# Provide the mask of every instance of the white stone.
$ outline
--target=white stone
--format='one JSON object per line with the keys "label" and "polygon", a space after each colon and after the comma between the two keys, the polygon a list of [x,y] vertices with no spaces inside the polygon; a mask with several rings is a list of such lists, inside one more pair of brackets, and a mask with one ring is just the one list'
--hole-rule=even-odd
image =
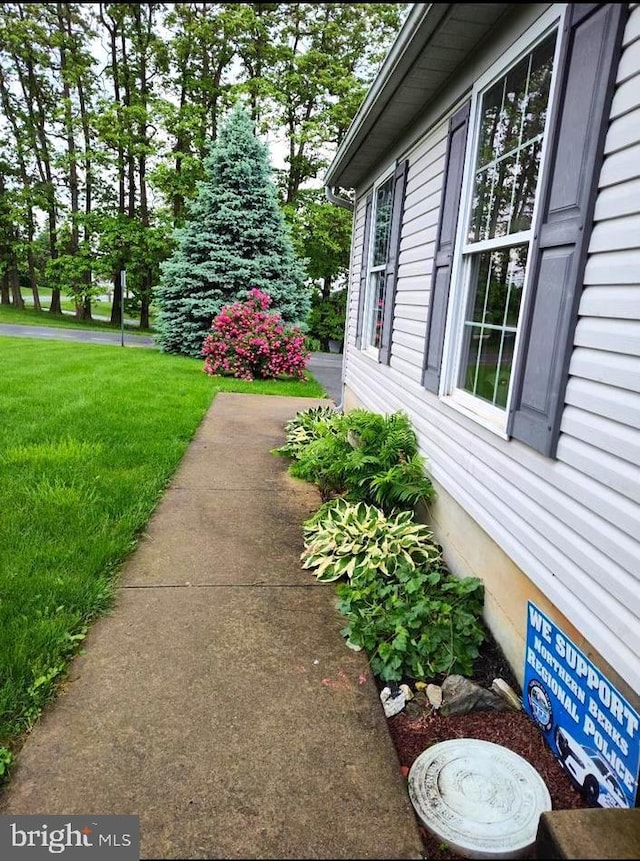
{"label": "white stone", "polygon": [[406,699],[404,694],[400,690],[395,697],[391,697],[391,689],[387,685],[380,693],[380,697],[386,717],[391,717],[403,710],[406,704]]}
{"label": "white stone", "polygon": [[434,684],[428,684],[426,690],[426,694],[429,702],[434,709],[439,709],[441,706],[443,697],[441,687]]}
{"label": "white stone", "polygon": [[408,702],[414,698],[414,694],[408,684],[401,684],[399,687],[400,691],[404,694],[406,702]]}
{"label": "white stone", "polygon": [[547,787],[539,774],[526,760],[503,746],[475,739],[453,739],[431,746],[416,759],[408,775],[408,789],[413,806],[424,825],[441,841],[463,857],[501,859],[518,858],[528,855],[535,841],[540,814],[551,809],[551,799]]}

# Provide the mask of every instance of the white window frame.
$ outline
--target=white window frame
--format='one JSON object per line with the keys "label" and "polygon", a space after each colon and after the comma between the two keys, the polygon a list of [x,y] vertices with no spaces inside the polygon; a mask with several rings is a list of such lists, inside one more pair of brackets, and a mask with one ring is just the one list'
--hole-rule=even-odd
{"label": "white window frame", "polygon": [[[376,203],[378,189],[393,176],[396,168],[395,160],[379,176],[374,183],[372,191],[371,214],[369,228],[367,264],[367,272],[365,284],[365,300],[363,310],[361,351],[375,360],[379,361],[380,348],[373,346],[371,332],[373,317],[373,293],[371,281],[372,273],[386,270],[388,259],[388,253],[384,265],[373,267],[373,259],[375,248],[375,221],[377,208]],[[393,207],[393,183],[392,186],[392,198],[391,202]]]}
{"label": "white window frame", "polygon": [[464,161],[463,181],[452,268],[451,287],[445,334],[439,396],[442,401],[507,440],[506,430],[511,406],[515,375],[513,371],[520,363],[520,347],[522,336],[521,315],[529,289],[531,257],[528,253],[513,355],[513,365],[505,408],[501,409],[459,387],[458,382],[464,339],[464,321],[469,295],[472,258],[483,252],[505,247],[504,236],[468,244],[467,233],[471,214],[479,131],[481,123],[480,111],[483,94],[555,29],[557,33],[552,78],[547,109],[547,122],[542,148],[538,183],[532,216],[531,229],[508,235],[508,245],[512,246],[528,242],[530,251],[539,217],[540,192],[547,165],[549,120],[557,94],[557,72],[561,31],[568,4],[556,5],[545,12],[476,82],[472,91],[472,98]]}

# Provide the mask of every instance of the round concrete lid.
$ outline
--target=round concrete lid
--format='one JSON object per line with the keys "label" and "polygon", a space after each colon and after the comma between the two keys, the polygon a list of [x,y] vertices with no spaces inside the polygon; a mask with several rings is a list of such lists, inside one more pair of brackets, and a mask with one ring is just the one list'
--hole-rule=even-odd
{"label": "round concrete lid", "polygon": [[464,738],[450,740],[431,746],[417,758],[409,772],[408,785],[411,801],[422,822],[437,838],[466,858],[518,858],[527,853],[535,841],[540,813],[551,809],[551,800],[547,787],[539,774],[526,760],[503,746],[481,740]]}

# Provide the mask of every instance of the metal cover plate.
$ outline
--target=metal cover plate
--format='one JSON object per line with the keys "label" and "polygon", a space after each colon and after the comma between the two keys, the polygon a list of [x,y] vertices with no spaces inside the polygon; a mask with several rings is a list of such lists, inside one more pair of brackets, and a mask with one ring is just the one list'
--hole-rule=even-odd
{"label": "metal cover plate", "polygon": [[551,809],[551,800],[547,787],[538,772],[524,759],[505,747],[486,741],[462,738],[449,740],[431,746],[416,759],[408,775],[409,796],[419,817],[432,834],[464,857],[475,858],[517,858],[527,854],[535,841],[540,813]]}

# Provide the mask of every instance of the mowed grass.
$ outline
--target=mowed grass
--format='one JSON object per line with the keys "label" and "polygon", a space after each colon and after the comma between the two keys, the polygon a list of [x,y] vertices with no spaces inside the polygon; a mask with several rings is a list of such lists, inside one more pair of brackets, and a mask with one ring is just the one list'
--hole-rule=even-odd
{"label": "mowed grass", "polygon": [[[0,305],[0,323],[6,324],[48,326],[75,329],[97,329],[110,331],[116,333],[120,331],[121,326],[112,326],[107,320],[96,320],[88,321],[78,320],[70,313],[59,315],[50,314],[48,310],[38,311],[28,306],[21,310],[16,309],[12,306]],[[152,334],[152,330],[140,329],[137,324],[133,324],[125,319],[124,329],[129,334],[139,334],[148,335]],[[105,311],[99,312],[108,316],[110,310],[105,304]]]}
{"label": "mowed grass", "polygon": [[[41,305],[43,310],[48,310],[51,303],[51,289],[40,287],[38,291]],[[65,311],[75,312],[75,302],[63,293],[60,300],[62,309]],[[33,304],[33,295],[30,289],[22,288],[22,295],[26,305],[28,306]],[[93,299],[92,304],[93,311],[97,313],[97,309],[106,305],[103,301],[97,302]]]}
{"label": "mowed grass", "polygon": [[217,391],[231,391],[321,397],[324,391],[316,382],[268,381],[254,383],[206,376],[202,361],[162,354],[154,350],[112,347],[0,337],[0,661],[0,752],[29,729],[64,673],[68,659],[80,647],[89,621],[109,607],[114,587],[114,577],[156,505]]}

